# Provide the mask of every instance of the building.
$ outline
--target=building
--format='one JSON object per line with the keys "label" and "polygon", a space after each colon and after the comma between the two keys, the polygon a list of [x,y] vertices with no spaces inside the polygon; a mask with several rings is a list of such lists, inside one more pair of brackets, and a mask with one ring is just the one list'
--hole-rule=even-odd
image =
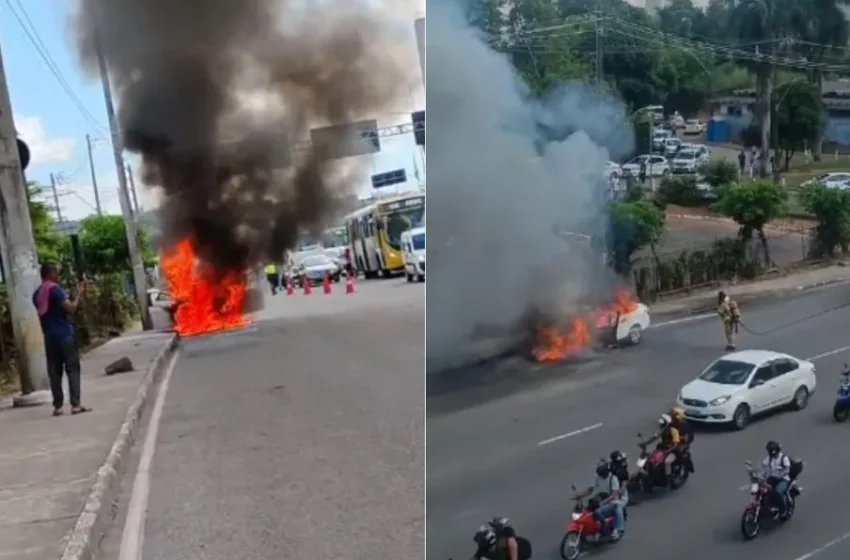
{"label": "building", "polygon": [[[850,79],[824,82],[822,90],[822,97],[826,113],[826,125],[824,133],[824,140],[837,146],[850,148]],[[747,127],[753,119],[753,107],[755,103],[755,89],[735,90],[729,94],[718,97],[713,100],[713,104],[719,108],[713,114],[725,116],[729,126],[730,132],[734,136]]]}

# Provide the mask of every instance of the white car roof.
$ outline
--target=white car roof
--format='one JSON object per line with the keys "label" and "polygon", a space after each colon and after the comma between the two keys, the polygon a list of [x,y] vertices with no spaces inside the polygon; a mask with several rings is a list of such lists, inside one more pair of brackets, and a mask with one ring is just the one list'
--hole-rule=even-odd
{"label": "white car roof", "polygon": [[768,350],[744,350],[727,354],[718,359],[722,360],[737,361],[757,365],[779,358],[789,358],[801,361],[791,355]]}

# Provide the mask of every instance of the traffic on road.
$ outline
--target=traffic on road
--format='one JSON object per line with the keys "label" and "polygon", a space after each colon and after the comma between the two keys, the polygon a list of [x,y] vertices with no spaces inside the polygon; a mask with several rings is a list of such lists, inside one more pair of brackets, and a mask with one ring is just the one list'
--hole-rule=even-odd
{"label": "traffic on road", "polygon": [[[843,285],[783,298],[769,298],[744,308],[737,352],[724,352],[724,329],[715,316],[654,318],[639,346],[593,353],[570,362],[542,365],[515,361],[509,388],[501,387],[463,402],[463,394],[428,396],[427,515],[428,559],[469,558],[477,549],[473,538],[495,517],[504,517],[536,558],[572,558],[589,551],[613,560],[638,557],[672,559],[685,555],[695,559],[771,557],[780,560],[829,560],[850,555],[850,536],[843,515],[850,492],[842,482],[850,456],[850,448],[842,444],[850,411],[850,386],[845,361],[850,361],[850,345],[844,333],[850,328],[850,294]],[[628,496],[621,520],[610,503],[603,524],[590,501],[607,469]],[[676,426],[676,413],[685,413],[679,444],[666,448],[647,441],[661,423]],[[742,423],[735,413],[743,406],[754,412]],[[624,498],[604,486],[602,496]],[[649,490],[634,480],[650,480]],[[613,535],[616,542],[599,546]]]}

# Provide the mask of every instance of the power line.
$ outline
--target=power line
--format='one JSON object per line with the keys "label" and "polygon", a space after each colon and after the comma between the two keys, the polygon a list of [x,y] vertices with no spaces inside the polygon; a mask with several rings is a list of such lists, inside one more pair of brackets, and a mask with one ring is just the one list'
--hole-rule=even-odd
{"label": "power line", "polygon": [[[87,109],[65,79],[39,35],[37,30],[28,15],[20,0],[14,0],[23,15],[23,19],[9,0],[4,0],[6,5],[21,28],[47,67],[59,83],[62,88],[83,117],[91,124],[103,132],[105,129]],[[30,30],[25,22],[29,23]]]}

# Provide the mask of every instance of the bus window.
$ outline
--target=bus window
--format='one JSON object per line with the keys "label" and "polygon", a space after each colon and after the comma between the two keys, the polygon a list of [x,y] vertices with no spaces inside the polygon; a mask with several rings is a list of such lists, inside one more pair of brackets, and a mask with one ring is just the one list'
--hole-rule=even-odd
{"label": "bus window", "polygon": [[349,237],[351,241],[356,241],[358,237],[357,236],[356,228],[354,222],[352,222],[347,225],[347,227],[349,231]]}

